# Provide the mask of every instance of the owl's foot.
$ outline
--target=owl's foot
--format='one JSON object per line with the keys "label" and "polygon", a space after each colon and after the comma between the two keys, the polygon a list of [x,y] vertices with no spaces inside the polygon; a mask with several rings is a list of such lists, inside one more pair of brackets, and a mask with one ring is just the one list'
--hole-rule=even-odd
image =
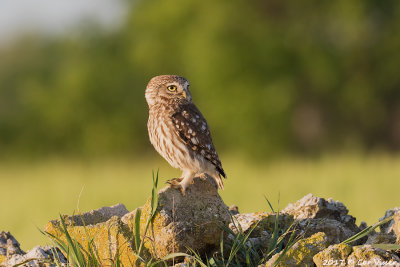
{"label": "owl's foot", "polygon": [[170,186],[172,188],[180,190],[183,196],[185,195],[185,189],[186,188],[182,187],[181,181],[182,183],[183,178],[174,178],[167,181],[167,182]]}
{"label": "owl's foot", "polygon": [[167,181],[166,183],[171,185],[178,184],[184,179],[182,178],[172,178],[174,179],[167,180]]}
{"label": "owl's foot", "polygon": [[203,180],[207,180],[207,174],[206,173],[202,173],[199,175],[199,179],[200,178]]}

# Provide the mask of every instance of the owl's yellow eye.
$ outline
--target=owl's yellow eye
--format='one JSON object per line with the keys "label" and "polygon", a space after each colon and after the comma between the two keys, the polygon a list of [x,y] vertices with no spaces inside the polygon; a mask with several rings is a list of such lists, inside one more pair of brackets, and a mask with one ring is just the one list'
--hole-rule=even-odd
{"label": "owl's yellow eye", "polygon": [[174,85],[170,85],[166,88],[171,92],[172,92],[176,91],[177,87]]}

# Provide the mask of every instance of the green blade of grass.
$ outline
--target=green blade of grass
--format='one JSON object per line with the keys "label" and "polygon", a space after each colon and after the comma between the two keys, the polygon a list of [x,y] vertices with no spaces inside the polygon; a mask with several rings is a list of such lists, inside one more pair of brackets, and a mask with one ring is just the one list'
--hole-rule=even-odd
{"label": "green blade of grass", "polygon": [[189,252],[190,251],[194,256],[195,257],[191,257],[202,267],[208,267],[208,265],[204,264],[199,254],[194,251],[193,249],[189,248],[187,248]]}
{"label": "green blade of grass", "polygon": [[154,174],[154,170],[153,173],[153,184],[151,198],[150,202],[151,204],[151,209],[150,214],[147,219],[145,229],[143,234],[143,238],[140,243],[139,247],[137,251],[137,253],[140,257],[143,248],[144,242],[145,237],[147,233],[147,231],[156,213],[158,205],[158,195],[157,190],[159,174],[159,173],[158,169],[155,177]]}
{"label": "green blade of grass", "polygon": [[80,266],[84,263],[84,258],[81,251],[76,246],[76,244],[72,239],[69,233],[65,224],[65,222],[60,213],[60,218],[65,236],[67,240],[67,245],[68,243],[70,248],[71,247],[73,251],[72,256],[74,256],[75,259],[77,264]]}
{"label": "green blade of grass", "polygon": [[264,197],[266,200],[272,212],[275,213],[275,212],[272,205],[266,196],[264,194]]}
{"label": "green blade of grass", "polygon": [[360,239],[367,235],[375,229],[381,225],[386,223],[393,219],[393,216],[391,216],[381,221],[374,224],[375,225],[370,226],[356,234],[346,240],[341,243],[343,244],[348,244],[355,241]]}
{"label": "green blade of grass", "polygon": [[289,240],[288,243],[284,249],[278,257],[274,264],[275,267],[280,262],[283,257],[287,252],[297,241],[295,238],[295,232],[293,231],[290,237],[289,236]]}
{"label": "green blade of grass", "polygon": [[275,216],[274,230],[269,244],[268,247],[267,254],[269,253],[277,247],[277,243],[279,232],[279,209]]}
{"label": "green blade of grass", "polygon": [[135,239],[135,247],[137,250],[140,246],[141,241],[140,236],[140,223],[141,209],[139,208],[138,207],[136,212],[135,219],[135,225],[134,229]]}
{"label": "green blade of grass", "polygon": [[400,244],[387,244],[383,243],[381,244],[371,244],[371,246],[377,248],[385,250],[390,251],[400,250]]}

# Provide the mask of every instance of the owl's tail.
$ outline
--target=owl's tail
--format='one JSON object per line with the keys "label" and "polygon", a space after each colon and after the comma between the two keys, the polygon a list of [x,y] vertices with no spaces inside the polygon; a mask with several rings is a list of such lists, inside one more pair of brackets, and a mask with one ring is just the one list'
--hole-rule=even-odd
{"label": "owl's tail", "polygon": [[220,174],[217,174],[212,177],[215,179],[215,180],[217,184],[219,189],[223,190],[224,188],[223,182],[222,178]]}

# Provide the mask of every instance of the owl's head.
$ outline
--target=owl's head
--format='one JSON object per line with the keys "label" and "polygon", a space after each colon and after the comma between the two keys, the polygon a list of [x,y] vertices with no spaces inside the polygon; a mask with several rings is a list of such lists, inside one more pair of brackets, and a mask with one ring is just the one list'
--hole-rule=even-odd
{"label": "owl's head", "polygon": [[176,102],[191,102],[191,95],[189,89],[189,81],[184,78],[180,76],[174,75],[161,75],[152,78],[148,84],[146,88],[145,94],[146,100],[149,106],[150,107],[159,103],[164,103],[166,104]]}

